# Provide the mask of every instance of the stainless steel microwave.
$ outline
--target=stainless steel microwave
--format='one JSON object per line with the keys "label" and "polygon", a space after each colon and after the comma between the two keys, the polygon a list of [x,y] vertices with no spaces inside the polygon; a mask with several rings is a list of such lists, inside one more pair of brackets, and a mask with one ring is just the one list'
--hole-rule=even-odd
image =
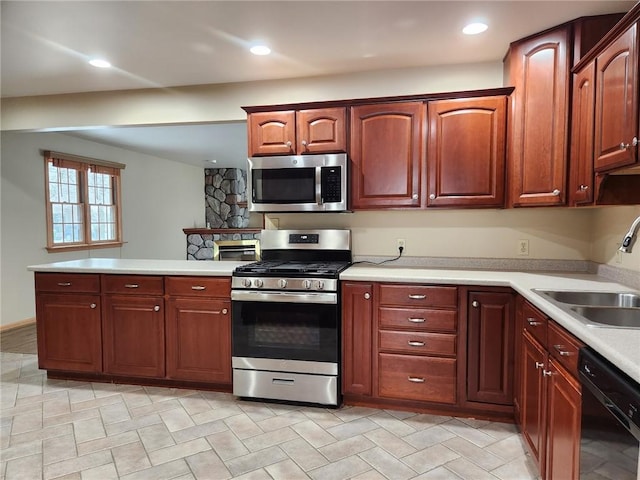
{"label": "stainless steel microwave", "polygon": [[338,212],[347,210],[347,154],[335,154],[259,157],[249,158],[248,183],[248,202],[249,210],[255,212]]}

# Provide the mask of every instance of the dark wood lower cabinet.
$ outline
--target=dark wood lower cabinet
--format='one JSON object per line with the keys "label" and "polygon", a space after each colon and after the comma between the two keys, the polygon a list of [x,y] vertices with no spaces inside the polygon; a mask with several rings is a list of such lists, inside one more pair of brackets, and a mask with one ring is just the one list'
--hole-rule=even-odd
{"label": "dark wood lower cabinet", "polygon": [[344,282],[342,288],[342,391],[345,396],[349,394],[371,396],[372,392],[372,339],[373,317],[373,285],[368,283],[358,283]]}
{"label": "dark wood lower cabinet", "polygon": [[514,297],[511,292],[472,291],[468,293],[467,354],[467,401],[503,405],[512,405],[513,401],[514,315]]}
{"label": "dark wood lower cabinet", "polygon": [[166,325],[166,374],[168,379],[213,383],[231,384],[232,377],[231,362],[231,326],[230,301],[219,299],[185,298],[178,297],[167,300]]}
{"label": "dark wood lower cabinet", "polygon": [[36,300],[38,357],[39,368],[49,370],[98,373],[102,370],[102,347],[100,301],[100,296],[96,294],[75,294],[37,293]]}
{"label": "dark wood lower cabinet", "polygon": [[104,341],[104,372],[113,375],[150,377],[161,378],[165,376],[165,339],[164,316],[164,300],[162,296],[104,295],[102,317]]}
{"label": "dark wood lower cabinet", "polygon": [[521,427],[523,436],[531,451],[540,471],[544,472],[544,463],[546,428],[546,397],[544,377],[542,373],[546,363],[547,354],[545,350],[528,332],[524,332],[522,351],[523,356],[522,367],[522,386]]}

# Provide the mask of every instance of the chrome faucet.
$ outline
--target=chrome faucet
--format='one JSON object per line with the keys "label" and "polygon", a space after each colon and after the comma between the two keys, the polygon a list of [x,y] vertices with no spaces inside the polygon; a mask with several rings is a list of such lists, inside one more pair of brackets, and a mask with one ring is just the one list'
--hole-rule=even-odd
{"label": "chrome faucet", "polygon": [[626,234],[619,249],[622,252],[627,253],[631,253],[633,245],[635,242],[638,231],[640,227],[640,216],[638,216],[633,222],[629,230]]}

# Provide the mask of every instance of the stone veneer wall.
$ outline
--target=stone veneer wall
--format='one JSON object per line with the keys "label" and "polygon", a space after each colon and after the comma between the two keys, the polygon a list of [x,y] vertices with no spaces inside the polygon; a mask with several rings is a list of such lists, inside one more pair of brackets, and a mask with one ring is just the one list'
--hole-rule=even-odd
{"label": "stone veneer wall", "polygon": [[245,170],[233,168],[214,168],[205,170],[205,215],[207,226],[211,228],[246,228],[249,224],[249,212],[246,206],[247,175]]}
{"label": "stone veneer wall", "polygon": [[213,253],[214,241],[245,240],[260,239],[260,233],[214,233],[210,234],[191,234],[187,235],[187,260],[213,260]]}

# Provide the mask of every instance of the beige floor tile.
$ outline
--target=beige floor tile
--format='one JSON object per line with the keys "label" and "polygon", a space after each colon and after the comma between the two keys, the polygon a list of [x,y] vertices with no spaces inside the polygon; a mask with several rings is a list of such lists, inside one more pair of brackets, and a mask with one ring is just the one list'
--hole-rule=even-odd
{"label": "beige floor tile", "polygon": [[71,409],[68,395],[65,390],[65,395],[50,399],[45,400],[43,404],[43,417],[45,418],[54,416],[59,415],[71,413]]}
{"label": "beige floor tile", "polygon": [[313,470],[306,473],[314,480],[343,480],[348,479],[368,471],[372,470],[372,467],[366,462],[357,456],[353,456],[334,462]]}
{"label": "beige floor tile", "polygon": [[360,474],[353,477],[352,476],[352,480],[388,480],[387,477],[386,477],[379,472],[375,470],[370,470],[368,471]]}
{"label": "beige floor tile", "polygon": [[297,433],[293,431],[289,426],[281,429],[253,436],[253,437],[245,439],[243,443],[250,451],[254,452],[292,440],[298,437]]}
{"label": "beige floor tile", "polygon": [[148,455],[152,465],[158,465],[164,463],[170,462],[205,451],[211,450],[212,448],[205,438],[198,438],[190,441],[148,452]]}
{"label": "beige floor tile", "polygon": [[171,434],[163,423],[156,424],[144,427],[138,430],[138,434],[147,452],[152,452],[159,449],[169,447],[176,444]]}
{"label": "beige floor tile", "polygon": [[110,451],[101,451],[87,455],[73,458],[50,464],[44,466],[44,479],[47,480],[51,479],[72,473],[81,472],[88,469],[107,464],[112,462],[112,457]]}
{"label": "beige floor tile", "polygon": [[425,414],[417,414],[419,415],[414,415],[404,420],[406,424],[412,427],[417,431],[427,429],[440,424],[450,421],[453,417]]}
{"label": "beige floor tile", "polygon": [[485,447],[497,441],[495,438],[480,430],[469,426],[457,419],[453,419],[440,425],[443,426],[442,427],[467,440],[480,447]]}
{"label": "beige floor tile", "polygon": [[127,421],[131,419],[128,408],[124,402],[119,402],[117,403],[101,407],[100,408],[100,414],[102,418],[103,423],[105,426],[109,424]]}
{"label": "beige floor tile", "polygon": [[99,418],[100,416],[99,410],[95,409],[96,410],[84,410],[76,412],[48,417],[43,419],[43,424],[45,427],[75,422],[92,418]]}
{"label": "beige floor tile", "polygon": [[287,455],[278,447],[271,447],[260,451],[235,458],[226,462],[227,467],[231,473],[235,476],[241,475],[249,472],[258,469],[274,464],[287,459]]}
{"label": "beige floor tile", "polygon": [[202,397],[199,393],[192,395],[181,398],[179,401],[182,406],[187,413],[192,416],[193,415],[210,410],[211,408],[207,400]]}
{"label": "beige floor tile", "polygon": [[455,437],[444,442],[443,445],[484,469],[488,471],[492,470],[501,466],[505,463],[504,459],[498,457],[486,450],[481,448],[465,439],[460,437]]}
{"label": "beige floor tile", "polygon": [[171,434],[176,443],[180,443],[221,432],[229,429],[223,421],[214,421],[172,432]]}
{"label": "beige floor tile", "polygon": [[73,425],[75,437],[78,444],[100,438],[104,438],[106,434],[102,420],[99,416],[98,418],[94,418],[73,422]]}
{"label": "beige floor tile", "polygon": [[326,429],[332,436],[339,440],[357,436],[376,429],[380,426],[368,418],[359,418],[354,420],[332,427]]}
{"label": "beige floor tile", "polygon": [[450,470],[445,467],[441,466],[427,472],[414,478],[413,480],[462,480],[461,478]]}
{"label": "beige floor tile", "polygon": [[78,455],[85,455],[97,451],[111,449],[116,447],[133,443],[139,442],[139,438],[136,432],[132,431],[97,439],[77,444]]}
{"label": "beige floor tile", "polygon": [[409,479],[415,476],[416,472],[399,460],[384,450],[379,447],[376,447],[359,454],[359,457],[363,459],[377,470],[388,478],[392,478],[395,480],[404,480]]}
{"label": "beige floor tile", "polygon": [[[503,480],[509,480],[522,478],[527,479],[533,479],[538,478],[536,468],[530,456],[523,455],[498,468],[491,471],[492,474]],[[624,477],[621,476],[614,476],[613,478],[620,480]]]}
{"label": "beige floor tile", "polygon": [[317,448],[336,442],[336,438],[323,429],[314,422],[310,420],[298,423],[290,427],[299,434],[303,438],[314,447]]}
{"label": "beige floor tile", "polygon": [[381,412],[369,417],[370,420],[386,430],[397,436],[401,437],[416,432],[416,429],[386,412]]}
{"label": "beige floor tile", "polygon": [[393,455],[399,458],[409,455],[416,452],[416,448],[383,428],[378,428],[378,429],[365,433],[364,436],[371,440],[377,445]]}
{"label": "beige floor tile", "polygon": [[114,464],[111,463],[97,467],[96,467],[82,471],[81,476],[82,480],[118,480],[119,477]]}
{"label": "beige floor tile", "polygon": [[58,437],[46,439],[42,442],[43,456],[42,461],[44,465],[50,464],[77,457],[78,456],[74,434],[69,432],[69,434]]}
{"label": "beige floor tile", "polygon": [[180,476],[189,475],[191,472],[185,460],[181,459],[175,461],[156,466],[125,475],[121,476],[121,480],[170,480]]}
{"label": "beige floor tile", "polygon": [[327,464],[329,463],[325,456],[321,454],[312,446],[308,442],[301,438],[281,444],[280,448],[298,465],[305,471],[311,470]]}
{"label": "beige floor tile", "polygon": [[301,412],[297,412],[293,411],[286,414],[274,416],[255,423],[265,432],[269,432],[293,425],[300,422],[307,420],[307,417]]}
{"label": "beige floor tile", "polygon": [[448,430],[438,425],[436,425],[416,432],[407,436],[403,437],[403,439],[416,448],[420,450],[442,442],[451,438],[455,437],[455,434]]}
{"label": "beige floor tile", "polygon": [[7,479],[16,480],[32,480],[41,478],[42,474],[42,454],[36,454],[28,456],[12,459],[7,462],[5,475]]}
{"label": "beige floor tile", "polygon": [[43,423],[41,412],[41,407],[39,412],[35,411],[24,414],[18,415],[13,417],[13,422],[11,432],[12,435],[16,435],[24,433],[42,429]]}
{"label": "beige floor tile", "polygon": [[29,456],[42,453],[42,441],[38,440],[34,440],[30,442],[21,443],[14,445],[2,450],[1,455],[2,461],[9,461],[13,459]]}
{"label": "beige floor tile", "polygon": [[207,436],[207,440],[220,458],[224,461],[230,460],[247,454],[250,452],[245,445],[235,436],[233,432],[229,430],[224,431]]}
{"label": "beige floor tile", "polygon": [[441,444],[437,444],[432,446],[416,452],[416,453],[406,456],[402,458],[403,462],[410,466],[414,470],[420,473],[424,473],[441,466],[452,460],[459,458],[459,455]]}
{"label": "beige floor tile", "polygon": [[236,480],[273,480],[267,471],[261,468],[262,469],[255,470],[239,476],[233,477]]}
{"label": "beige floor tile", "polygon": [[300,412],[307,418],[311,420],[315,423],[322,428],[329,428],[343,423],[344,422],[333,413],[335,411],[329,411],[322,409],[315,409],[310,407]]}
{"label": "beige floor tile", "polygon": [[495,476],[465,458],[458,458],[447,463],[446,468],[452,471],[464,480],[496,480]]}
{"label": "beige floor tile", "polygon": [[240,440],[248,439],[250,437],[264,433],[256,423],[246,414],[241,414],[235,416],[229,417],[224,420],[225,424],[229,427]]}
{"label": "beige floor tile", "polygon": [[367,450],[375,448],[377,446],[369,439],[362,435],[358,435],[358,436],[339,441],[321,448],[319,450],[328,460],[332,462],[354,455],[356,455]]}
{"label": "beige floor tile", "polygon": [[265,469],[274,480],[303,480],[311,478],[296,464],[292,460],[288,459],[281,462],[265,467]]}
{"label": "beige floor tile", "polygon": [[493,454],[501,458],[506,461],[510,461],[520,457],[524,454],[525,448],[521,437],[517,435],[513,435],[490,445],[484,449],[484,450]]}
{"label": "beige floor tile", "polygon": [[222,480],[230,479],[232,476],[226,466],[213,450],[202,452],[185,458],[195,478],[199,480],[213,479]]}
{"label": "beige floor tile", "polygon": [[186,428],[194,426],[195,424],[188,413],[182,407],[169,410],[160,412],[160,416],[169,431],[172,432]]}
{"label": "beige floor tile", "polygon": [[42,440],[59,436],[73,434],[73,429],[71,424],[63,424],[44,428],[16,435],[10,435],[10,445],[16,445],[20,443],[27,443],[36,440]]}
{"label": "beige floor tile", "polygon": [[111,451],[117,470],[120,476],[123,476],[131,473],[151,468],[151,463],[149,459],[142,443],[138,441],[138,442],[112,448]]}
{"label": "beige floor tile", "polygon": [[105,424],[105,430],[109,436],[129,431],[142,429],[142,428],[163,423],[158,413],[151,413],[153,414],[136,417],[130,420],[109,424]]}

